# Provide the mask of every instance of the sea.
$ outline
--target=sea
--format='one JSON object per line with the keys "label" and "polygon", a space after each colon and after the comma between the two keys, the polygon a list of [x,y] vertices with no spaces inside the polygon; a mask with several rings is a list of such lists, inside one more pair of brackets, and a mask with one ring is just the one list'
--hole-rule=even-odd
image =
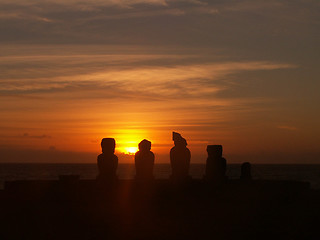
{"label": "sea", "polygon": [[[55,180],[59,178],[59,175],[79,175],[81,179],[95,179],[97,175],[98,171],[96,164],[46,164],[30,163],[26,164],[14,163],[0,163],[0,189],[4,189],[4,181],[25,180]],[[320,165],[305,165],[301,164],[297,165],[290,164],[283,164],[279,165],[273,164],[254,164],[251,166],[253,179],[280,180],[292,180],[309,182],[312,189],[320,189]],[[119,164],[118,169],[118,177],[121,179],[133,179],[135,175],[135,168],[133,164]],[[164,179],[169,178],[171,171],[170,164],[155,164],[154,169],[154,175],[156,179]],[[203,178],[205,171],[205,164],[191,164],[190,169],[190,174],[193,178],[197,179]],[[240,177],[240,164],[228,164],[227,171],[227,176],[231,179],[236,179]]]}

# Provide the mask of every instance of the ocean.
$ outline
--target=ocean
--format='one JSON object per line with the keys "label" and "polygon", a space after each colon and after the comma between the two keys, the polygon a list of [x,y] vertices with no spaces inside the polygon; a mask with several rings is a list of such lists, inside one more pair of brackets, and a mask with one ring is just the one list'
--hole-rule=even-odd
{"label": "ocean", "polygon": [[[53,180],[58,179],[59,175],[75,174],[80,176],[81,179],[95,179],[98,172],[96,164],[35,164],[2,163],[0,166],[0,189],[3,189],[5,181],[22,180],[32,180],[36,179],[45,180]],[[284,180],[288,180],[305,181],[310,182],[312,189],[320,189],[320,165],[273,165],[252,164],[252,173],[253,179]],[[135,175],[135,169],[133,164],[119,164],[118,169],[118,175],[120,179],[132,179]],[[162,179],[168,178],[172,172],[169,164],[156,164],[154,167],[154,172],[155,178]],[[191,164],[190,169],[190,175],[194,178],[203,178],[205,171],[205,164]],[[227,176],[231,179],[236,179],[240,177],[240,164],[228,164],[227,171]]]}

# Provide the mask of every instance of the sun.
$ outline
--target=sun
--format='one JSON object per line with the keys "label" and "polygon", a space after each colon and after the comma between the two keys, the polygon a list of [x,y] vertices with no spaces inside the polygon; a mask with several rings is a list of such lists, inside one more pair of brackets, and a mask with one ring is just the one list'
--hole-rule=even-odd
{"label": "sun", "polygon": [[138,150],[138,148],[136,147],[125,147],[124,150],[125,150],[125,154],[134,155]]}

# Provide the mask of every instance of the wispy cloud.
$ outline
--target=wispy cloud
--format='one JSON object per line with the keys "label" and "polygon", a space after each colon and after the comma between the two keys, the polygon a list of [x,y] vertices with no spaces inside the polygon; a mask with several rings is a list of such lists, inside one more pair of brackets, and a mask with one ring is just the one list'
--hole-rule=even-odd
{"label": "wispy cloud", "polygon": [[21,136],[24,138],[29,138],[40,139],[51,138],[51,136],[45,134],[39,135],[30,135],[29,133],[25,133]]}
{"label": "wispy cloud", "polygon": [[277,127],[277,128],[291,131],[295,131],[299,129],[293,126],[284,125],[280,125],[278,126]]}
{"label": "wispy cloud", "polygon": [[4,12],[0,12],[0,19],[18,19],[25,20],[25,19],[38,21],[41,22],[45,22],[50,23],[55,21],[46,17],[43,17],[39,15],[35,15],[23,13],[15,12],[8,13]]}
{"label": "wispy cloud", "polygon": [[[37,64],[47,60],[53,68],[40,66],[36,70],[31,63],[30,69],[26,69],[17,76],[15,81],[10,71],[2,75],[0,91],[9,94],[15,94],[38,93],[51,91],[58,92],[56,91],[67,89],[75,91],[93,91],[92,97],[95,98],[97,92],[102,91],[103,94],[110,92],[106,96],[121,98],[131,96],[156,98],[191,99],[203,99],[212,98],[216,92],[226,89],[228,87],[225,83],[231,82],[227,78],[237,73],[252,71],[270,71],[278,69],[296,68],[293,64],[258,61],[240,62],[227,62],[221,63],[209,62],[194,64],[186,64],[180,65],[176,63],[171,65],[157,65],[145,66],[145,63],[151,60],[171,59],[173,58],[177,61],[185,60],[189,56],[161,55],[117,55],[107,56],[101,55],[87,56],[82,56],[61,57],[57,56],[41,56],[4,57],[3,63],[13,61],[18,67],[26,61],[33,61]],[[118,61],[120,65],[103,66],[106,64]],[[86,72],[79,74],[77,69],[86,68]],[[130,66],[131,62],[136,60],[136,64]],[[12,67],[12,73],[16,68]],[[85,96],[90,98],[90,94]],[[64,64],[60,63],[64,60]],[[72,68],[72,72],[68,71]]]}
{"label": "wispy cloud", "polygon": [[24,134],[14,135],[0,135],[0,138],[5,139],[15,138],[16,139],[40,139],[38,140],[44,139],[48,139],[52,138],[51,136],[46,134],[37,135],[26,133],[22,133]]}
{"label": "wispy cloud", "polygon": [[[36,0],[30,1],[22,0],[14,1],[2,0],[0,4],[0,29],[4,36],[0,42],[65,43],[102,43],[113,44],[117,43],[130,44],[163,44],[188,45],[196,43],[207,46],[218,45],[224,45],[225,41],[247,41],[254,36],[260,36],[262,29],[258,26],[263,26],[263,33],[267,37],[279,31],[286,36],[284,42],[292,39],[291,35],[297,32],[314,31],[312,26],[319,24],[318,13],[320,7],[317,1],[299,1],[289,4],[277,0],[267,1],[218,1],[178,0],[115,0],[104,1],[100,0],[85,1],[55,1],[51,0],[45,1]],[[281,20],[279,27],[275,22]],[[146,19],[142,25],[142,19]],[[285,33],[281,29],[286,29]],[[239,28],[243,29],[240,33]]]}
{"label": "wispy cloud", "polygon": [[277,64],[265,62],[246,62],[242,63],[228,62],[226,63],[209,63],[201,65],[188,65],[164,67],[154,67],[130,69],[109,71],[107,72],[94,73],[86,76],[77,76],[76,79],[86,81],[95,80],[98,85],[102,86],[111,82],[118,85],[122,88],[133,92],[139,89],[143,89],[144,92],[148,92],[161,97],[190,98],[206,98],[218,91],[225,88],[223,84],[216,83],[216,81],[223,79],[230,75],[238,72],[260,70],[269,70],[293,68],[295,65],[285,64]]}

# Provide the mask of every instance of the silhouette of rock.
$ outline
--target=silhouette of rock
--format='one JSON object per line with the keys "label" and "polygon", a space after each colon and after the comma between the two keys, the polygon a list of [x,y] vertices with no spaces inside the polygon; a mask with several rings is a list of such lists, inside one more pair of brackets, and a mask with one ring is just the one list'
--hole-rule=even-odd
{"label": "silhouette of rock", "polygon": [[226,159],[222,157],[222,152],[223,150],[222,145],[208,145],[207,147],[208,157],[206,163],[206,172],[205,179],[210,181],[221,182],[225,180],[226,178]]}
{"label": "silhouette of rock", "polygon": [[171,176],[173,180],[181,181],[185,180],[190,177],[189,176],[189,171],[191,155],[190,150],[185,146],[187,146],[187,142],[179,133],[173,132],[173,137],[174,145],[175,145],[170,151],[170,160],[172,171],[172,176]]}
{"label": "silhouette of rock", "polygon": [[98,169],[99,173],[97,177],[98,180],[111,180],[116,178],[116,172],[118,164],[118,157],[114,154],[115,148],[115,140],[112,138],[103,138],[101,142],[102,154],[99,155],[97,159]]}
{"label": "silhouette of rock", "polygon": [[252,179],[251,172],[251,164],[248,162],[244,162],[241,166],[241,174],[240,179],[245,180],[250,180]]}
{"label": "silhouette of rock", "polygon": [[151,142],[145,139],[139,143],[138,148],[139,146],[139,150],[135,155],[135,161],[136,175],[136,179],[141,180],[149,179],[153,179],[153,170],[155,157],[152,151],[150,151],[151,149]]}

